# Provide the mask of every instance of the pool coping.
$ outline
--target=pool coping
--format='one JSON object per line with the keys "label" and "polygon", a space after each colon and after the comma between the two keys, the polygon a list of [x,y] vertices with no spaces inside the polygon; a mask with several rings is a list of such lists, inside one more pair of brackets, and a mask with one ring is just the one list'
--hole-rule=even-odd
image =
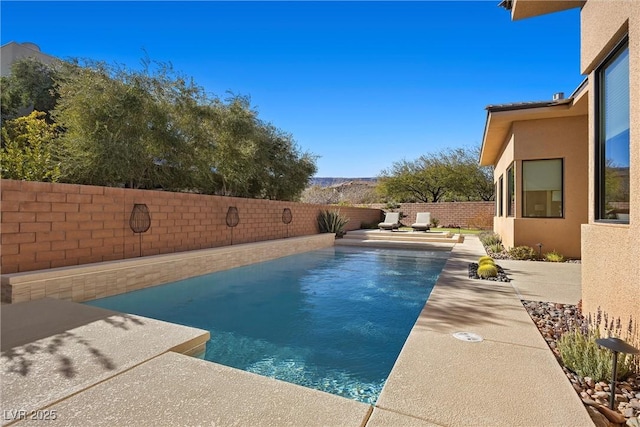
{"label": "pool coping", "polygon": [[8,303],[23,302],[48,297],[79,302],[110,296],[219,271],[273,259],[315,249],[333,246],[335,238],[333,233],[321,234],[226,246],[199,250],[166,254],[50,269],[0,275],[0,282],[2,289],[2,301]]}
{"label": "pool coping", "polygon": [[[93,422],[129,421],[137,425],[200,423],[274,425],[320,425],[333,424],[359,426],[410,425],[420,426],[473,425],[593,425],[582,404],[519,301],[519,294],[512,284],[480,283],[467,277],[467,265],[485,252],[476,237],[468,235],[464,242],[455,245],[432,293],[410,334],[376,404],[372,406],[340,397],[225,367],[221,372],[219,365],[190,358],[168,355],[169,349],[128,369],[80,390],[73,390],[65,397],[38,410],[58,411],[58,415],[75,414]],[[192,397],[189,387],[203,377],[215,377],[214,371],[228,380],[209,385],[216,389],[216,399],[200,411],[186,413],[182,408],[193,400],[205,405],[208,401],[200,394]],[[450,333],[462,330],[477,332],[486,339],[480,343],[465,343],[454,339]],[[168,379],[155,389],[147,390],[144,380],[151,375],[168,375]],[[138,394],[150,394],[151,407],[135,404]],[[182,377],[170,375],[175,362],[184,368]],[[535,275],[517,277],[521,285],[528,280],[536,281]],[[73,421],[60,419],[57,425],[73,425]],[[242,387],[233,388],[234,378],[240,379]],[[474,319],[473,313],[484,314],[483,318]],[[253,383],[261,393],[251,392]],[[124,413],[126,418],[112,418]]]}

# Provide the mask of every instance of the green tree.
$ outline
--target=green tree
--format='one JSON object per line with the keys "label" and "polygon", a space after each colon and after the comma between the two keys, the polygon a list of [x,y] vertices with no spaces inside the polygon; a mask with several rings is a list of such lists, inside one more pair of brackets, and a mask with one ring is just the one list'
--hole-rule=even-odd
{"label": "green tree", "polygon": [[492,172],[490,168],[482,167],[478,165],[477,149],[465,149],[461,148],[444,150],[437,153],[424,155],[413,161],[404,160],[393,163],[390,169],[384,170],[379,178],[379,191],[388,198],[401,202],[432,202],[464,200],[491,200],[493,196]]}
{"label": "green tree", "polygon": [[3,121],[12,119],[27,114],[32,110],[44,112],[46,119],[50,120],[49,113],[55,106],[57,99],[57,95],[54,89],[54,82],[59,64],[55,63],[50,65],[41,62],[33,58],[26,58],[15,62],[11,67],[11,75],[0,78],[0,96]]}
{"label": "green tree", "polygon": [[248,97],[231,96],[224,101],[208,94],[192,80],[178,74],[168,65],[144,60],[142,70],[134,71],[103,63],[89,62],[83,67],[68,63],[57,77],[55,86],[60,98],[52,115],[65,131],[61,139],[62,151],[65,160],[62,172],[64,180],[79,183],[140,188],[158,188],[235,196],[294,200],[298,198],[316,169],[314,156],[300,151],[291,135],[260,120]]}
{"label": "green tree", "polygon": [[0,151],[0,169],[2,178],[21,180],[56,182],[60,176],[60,165],[54,156],[56,140],[58,134],[56,125],[47,123],[45,119],[46,113],[34,111],[27,116],[20,117],[4,122],[2,128],[2,138],[4,145]]}

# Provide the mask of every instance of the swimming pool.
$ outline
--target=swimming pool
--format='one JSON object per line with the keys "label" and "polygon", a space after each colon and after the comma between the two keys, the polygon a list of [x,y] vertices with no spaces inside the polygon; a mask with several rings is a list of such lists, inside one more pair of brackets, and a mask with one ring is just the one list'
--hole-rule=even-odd
{"label": "swimming pool", "polygon": [[86,304],[209,330],[211,334],[204,359],[218,363],[369,403],[375,402],[407,337],[431,291],[449,255],[449,251],[418,251],[332,247],[220,272],[92,301]]}

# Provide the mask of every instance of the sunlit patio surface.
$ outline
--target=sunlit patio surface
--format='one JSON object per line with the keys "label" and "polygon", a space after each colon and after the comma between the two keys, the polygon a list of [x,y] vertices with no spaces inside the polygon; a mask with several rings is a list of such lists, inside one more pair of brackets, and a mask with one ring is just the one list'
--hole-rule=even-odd
{"label": "sunlit patio surface", "polygon": [[[403,237],[415,245],[444,245],[452,254],[408,339],[375,406],[370,405],[201,360],[181,353],[196,354],[209,336],[205,331],[52,299],[44,299],[2,307],[2,425],[39,423],[47,416],[49,425],[150,425],[239,425],[452,426],[456,425],[507,426],[584,426],[593,425],[581,402],[520,302],[521,298],[546,301],[576,303],[580,298],[580,265],[576,265],[510,261],[502,263],[513,280],[509,284],[468,279],[468,264],[485,253],[476,236],[466,236],[463,242],[418,242],[410,240],[426,233],[371,231],[361,233],[363,238],[338,239],[338,245],[351,239],[376,245]],[[453,337],[454,332],[471,332],[484,338],[481,342],[464,342]],[[370,233],[382,235],[384,239],[369,238]]]}

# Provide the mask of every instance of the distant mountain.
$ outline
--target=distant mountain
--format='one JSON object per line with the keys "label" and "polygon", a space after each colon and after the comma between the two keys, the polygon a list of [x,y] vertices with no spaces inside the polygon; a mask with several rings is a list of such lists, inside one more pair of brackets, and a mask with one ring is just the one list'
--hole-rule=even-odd
{"label": "distant mountain", "polygon": [[377,178],[368,177],[366,178],[347,178],[325,177],[315,177],[310,179],[309,186],[313,186],[316,185],[322,187],[329,187],[342,185],[346,183],[361,183],[374,184],[377,182]]}

